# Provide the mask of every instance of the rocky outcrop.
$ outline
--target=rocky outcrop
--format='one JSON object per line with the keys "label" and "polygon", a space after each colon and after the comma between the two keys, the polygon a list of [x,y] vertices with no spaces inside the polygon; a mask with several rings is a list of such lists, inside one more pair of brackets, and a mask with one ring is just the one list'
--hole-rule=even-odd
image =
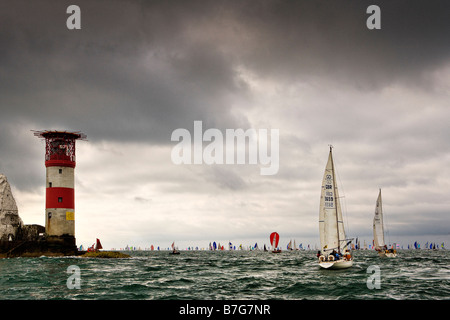
{"label": "rocky outcrop", "polygon": [[17,237],[15,237],[19,240],[26,241],[34,241],[42,239],[45,233],[45,227],[44,227],[40,225],[35,224],[31,225],[24,225],[19,231],[18,229]]}
{"label": "rocky outcrop", "polygon": [[66,236],[50,237],[45,234],[45,227],[36,224],[30,225],[24,225],[19,215],[17,206],[11,191],[11,188],[6,177],[0,173],[0,258],[25,257],[38,257],[43,255],[48,256],[58,256],[79,255],[73,236],[64,237]]}
{"label": "rocky outcrop", "polygon": [[23,226],[23,223],[18,213],[18,209],[14,198],[11,191],[11,188],[6,177],[2,174],[0,174],[0,241],[15,241]]}
{"label": "rocky outcrop", "polygon": [[74,256],[80,254],[75,246],[71,246],[70,243],[66,244],[59,242],[53,242],[43,238],[37,240],[29,241],[25,240],[9,241],[0,241],[0,258],[28,257],[53,256]]}

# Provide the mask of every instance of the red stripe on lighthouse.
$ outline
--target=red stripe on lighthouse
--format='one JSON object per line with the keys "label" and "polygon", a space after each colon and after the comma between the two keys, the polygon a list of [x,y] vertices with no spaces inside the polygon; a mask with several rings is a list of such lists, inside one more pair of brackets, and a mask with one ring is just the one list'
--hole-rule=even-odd
{"label": "red stripe on lighthouse", "polygon": [[74,209],[74,188],[54,187],[46,189],[46,208],[63,208]]}
{"label": "red stripe on lighthouse", "polygon": [[56,166],[67,167],[75,168],[76,164],[76,162],[75,161],[61,160],[48,160],[46,161],[45,162],[45,166],[48,167]]}

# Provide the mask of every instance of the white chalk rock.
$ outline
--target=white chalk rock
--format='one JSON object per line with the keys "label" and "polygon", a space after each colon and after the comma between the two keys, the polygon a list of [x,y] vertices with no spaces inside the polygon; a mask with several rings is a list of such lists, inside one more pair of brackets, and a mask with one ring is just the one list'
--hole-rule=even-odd
{"label": "white chalk rock", "polygon": [[11,191],[11,188],[5,175],[0,174],[0,240],[4,241],[8,241],[15,240],[17,233],[18,229],[22,227],[23,223],[18,213],[18,209],[14,198]]}

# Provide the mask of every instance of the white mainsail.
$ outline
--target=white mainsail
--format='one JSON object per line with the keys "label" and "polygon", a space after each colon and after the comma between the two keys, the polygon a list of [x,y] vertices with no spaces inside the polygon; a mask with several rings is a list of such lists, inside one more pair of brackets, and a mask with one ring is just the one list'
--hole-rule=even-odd
{"label": "white mainsail", "polygon": [[319,226],[321,249],[324,253],[330,253],[333,249],[339,252],[344,252],[347,245],[347,241],[345,233],[341,208],[338,190],[336,183],[332,153],[332,147],[330,147],[329,155],[322,182],[319,215]]}
{"label": "white mainsail", "polygon": [[375,214],[373,222],[373,223],[374,248],[379,249],[385,246],[384,236],[383,215],[382,207],[381,188],[376,202]]}

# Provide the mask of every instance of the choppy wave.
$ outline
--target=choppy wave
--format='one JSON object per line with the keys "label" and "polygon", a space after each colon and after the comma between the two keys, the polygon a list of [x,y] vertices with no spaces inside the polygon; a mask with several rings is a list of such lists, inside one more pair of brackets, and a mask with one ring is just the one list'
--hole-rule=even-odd
{"label": "choppy wave", "polygon": [[[206,300],[236,299],[240,300],[269,299],[294,300],[301,299],[388,299],[413,300],[450,299],[450,252],[446,250],[400,250],[397,259],[379,258],[374,251],[355,251],[355,262],[352,268],[341,270],[323,270],[318,268],[314,251],[298,251],[275,254],[259,251],[184,251],[179,255],[171,255],[166,251],[152,251],[132,252],[132,259],[89,259],[73,257],[57,258],[17,258],[0,260],[0,299],[107,299]],[[73,274],[67,272],[68,266],[78,266],[80,271],[80,288],[68,289],[67,280]],[[369,266],[377,266],[379,270],[380,288],[369,289],[368,280],[372,273],[368,273]]]}

